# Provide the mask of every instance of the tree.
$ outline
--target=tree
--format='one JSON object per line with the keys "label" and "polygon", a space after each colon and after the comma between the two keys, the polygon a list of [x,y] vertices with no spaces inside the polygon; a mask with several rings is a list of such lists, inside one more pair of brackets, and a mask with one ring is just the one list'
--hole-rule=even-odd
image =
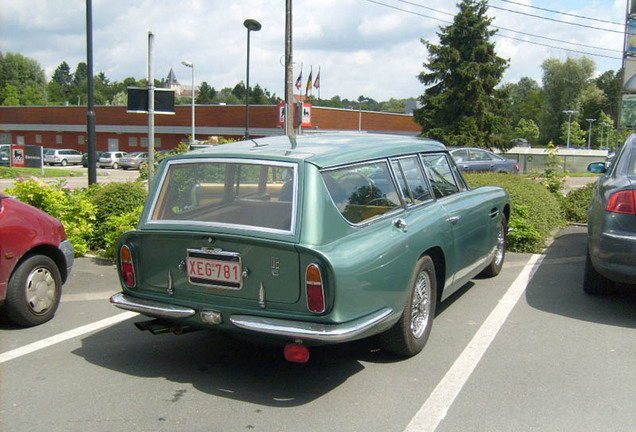
{"label": "tree", "polygon": [[621,69],[615,73],[613,70],[606,71],[594,80],[597,87],[602,90],[606,98],[606,102],[603,108],[603,111],[608,113],[615,125],[618,113],[618,108],[623,80],[624,71]]}
{"label": "tree", "polygon": [[504,113],[507,103],[505,90],[497,88],[508,65],[508,61],[496,55],[494,43],[489,40],[497,31],[489,29],[492,19],[486,15],[488,9],[487,0],[464,0],[458,5],[460,10],[451,25],[441,28],[438,34],[440,41],[439,46],[422,39],[429,52],[428,62],[423,64],[428,71],[419,74],[418,78],[425,86],[429,86],[420,98],[422,108],[415,111],[415,119],[422,127],[422,134],[442,141],[449,145],[469,145],[487,147],[507,148],[511,145],[502,135],[508,127],[508,120]]}
{"label": "tree", "polygon": [[234,97],[239,101],[245,101],[246,95],[246,87],[242,80],[233,88],[231,92]]}
{"label": "tree", "polygon": [[[570,147],[583,147],[586,143],[586,131],[581,129],[580,124],[574,119],[571,124],[570,133]],[[565,121],[565,122],[561,124],[561,128],[560,139],[566,145],[568,137],[569,121]]]}
{"label": "tree", "polygon": [[559,129],[563,121],[567,121],[568,117],[563,110],[575,110],[581,112],[581,97],[589,83],[595,70],[595,64],[591,59],[584,57],[579,59],[568,58],[564,63],[557,59],[553,58],[545,60],[541,66],[544,72],[543,81],[544,100],[542,117],[540,122],[541,136],[540,141],[544,144],[559,135]]}
{"label": "tree", "polygon": [[533,120],[521,119],[517,125],[514,129],[514,133],[515,137],[523,138],[527,140],[531,144],[539,139],[540,132],[539,128]]}
{"label": "tree", "polygon": [[543,93],[541,88],[536,81],[528,77],[523,77],[516,83],[508,84],[505,88],[509,91],[511,107],[511,120],[512,124],[516,124],[522,119],[531,120],[538,125],[541,118],[541,113],[543,101]]}
{"label": "tree", "polygon": [[11,84],[7,84],[0,90],[0,100],[2,100],[2,106],[15,106],[20,105],[19,93],[17,88]]}
{"label": "tree", "polygon": [[208,104],[212,103],[216,95],[216,90],[207,83],[208,82],[203,81],[200,86],[198,95],[196,99],[196,103],[201,104]]}
{"label": "tree", "polygon": [[[39,103],[45,102],[40,99],[45,98],[46,92],[46,81],[44,72],[37,61],[23,56],[22,54],[8,52],[5,56],[0,53],[0,89],[5,89],[8,84],[16,89],[21,103],[24,101],[24,93],[28,90],[28,100],[39,99]],[[38,93],[39,98],[34,97]],[[0,102],[4,102],[4,99],[0,99]]]}

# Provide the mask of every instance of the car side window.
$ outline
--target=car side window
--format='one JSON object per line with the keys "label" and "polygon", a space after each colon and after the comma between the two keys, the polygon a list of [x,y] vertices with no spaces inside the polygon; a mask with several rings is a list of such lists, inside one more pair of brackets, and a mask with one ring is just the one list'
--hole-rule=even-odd
{"label": "car side window", "polygon": [[471,150],[471,154],[472,160],[479,161],[488,161],[492,160],[492,159],[488,153],[484,151],[480,150]]}
{"label": "car side window", "polygon": [[380,217],[402,207],[386,161],[353,165],[341,168],[326,170],[321,173],[326,187],[335,205],[346,220],[354,224],[363,223]]}
{"label": "car side window", "polygon": [[452,156],[456,162],[462,162],[470,160],[469,154],[467,149],[462,149],[453,151]]}
{"label": "car side window", "polygon": [[457,193],[460,189],[453,174],[453,169],[445,154],[425,154],[421,156],[435,196],[435,197],[440,198]]}
{"label": "car side window", "polygon": [[393,170],[401,190],[403,198],[408,205],[415,205],[433,198],[432,194],[426,181],[419,162],[415,156],[393,160],[391,161]]}

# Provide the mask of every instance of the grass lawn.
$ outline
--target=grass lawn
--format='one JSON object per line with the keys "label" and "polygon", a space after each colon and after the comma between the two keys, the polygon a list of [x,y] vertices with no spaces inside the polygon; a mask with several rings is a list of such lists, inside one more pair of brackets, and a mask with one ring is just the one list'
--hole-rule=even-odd
{"label": "grass lawn", "polygon": [[83,172],[81,171],[53,168],[44,168],[44,175],[42,175],[42,170],[39,168],[18,168],[0,167],[0,178],[5,179],[12,179],[22,177],[30,177],[32,176],[40,178],[61,177],[79,177],[83,176]]}

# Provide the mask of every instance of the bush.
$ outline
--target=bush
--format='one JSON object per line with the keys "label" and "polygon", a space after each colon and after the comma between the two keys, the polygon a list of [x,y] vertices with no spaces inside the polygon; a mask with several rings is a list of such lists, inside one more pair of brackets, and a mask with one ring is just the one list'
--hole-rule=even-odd
{"label": "bush", "polygon": [[511,199],[511,213],[509,225],[513,230],[508,236],[508,250],[516,252],[539,252],[554,230],[565,226],[565,221],[559,200],[556,195],[552,193],[538,182],[521,176],[492,173],[482,174],[465,174],[465,178],[472,187],[491,185],[501,186],[508,191]]}
{"label": "bush", "polygon": [[118,237],[125,232],[135,229],[139,221],[143,210],[143,206],[138,206],[138,207],[120,215],[114,215],[106,219],[103,226],[105,232],[104,243],[104,256],[111,258],[114,258],[115,254],[115,249]]}
{"label": "bush", "polygon": [[[112,224],[108,219],[134,213],[138,207],[143,206],[147,197],[147,193],[144,184],[137,182],[118,183],[115,182],[102,185],[96,184],[90,186],[87,193],[91,202],[96,206],[96,224],[91,241],[91,246],[93,250],[106,249],[107,245],[107,239],[111,234]],[[138,220],[134,224],[129,225],[129,229],[135,228]]]}
{"label": "bush", "polygon": [[565,217],[569,222],[580,223],[587,223],[588,213],[588,209],[593,197],[595,183],[589,183],[584,187],[572,190],[567,196],[562,199],[562,205]]}
{"label": "bush", "polygon": [[84,192],[77,192],[63,182],[48,184],[36,177],[32,177],[28,179],[18,178],[14,184],[14,187],[6,190],[6,194],[11,194],[21,201],[31,205],[59,219],[66,231],[68,237],[75,247],[75,255],[80,256],[86,254],[90,249],[90,239],[92,238],[96,219],[96,207],[88,198]]}

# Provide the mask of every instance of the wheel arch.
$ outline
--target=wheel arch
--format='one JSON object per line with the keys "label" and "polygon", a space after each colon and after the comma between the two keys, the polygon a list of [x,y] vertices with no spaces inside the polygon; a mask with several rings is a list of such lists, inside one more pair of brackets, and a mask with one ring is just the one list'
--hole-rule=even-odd
{"label": "wheel arch", "polygon": [[27,259],[33,256],[42,255],[49,257],[56,265],[60,273],[62,284],[66,282],[68,275],[66,260],[62,251],[58,248],[52,245],[46,244],[42,244],[34,247],[25,253],[18,261],[12,270],[12,274],[19,265]]}
{"label": "wheel arch", "polygon": [[418,260],[425,256],[429,256],[432,260],[434,265],[436,274],[437,292],[437,302],[439,303],[442,297],[442,293],[444,289],[446,277],[446,262],[445,255],[441,247],[436,246],[428,249],[421,254],[418,258]]}

